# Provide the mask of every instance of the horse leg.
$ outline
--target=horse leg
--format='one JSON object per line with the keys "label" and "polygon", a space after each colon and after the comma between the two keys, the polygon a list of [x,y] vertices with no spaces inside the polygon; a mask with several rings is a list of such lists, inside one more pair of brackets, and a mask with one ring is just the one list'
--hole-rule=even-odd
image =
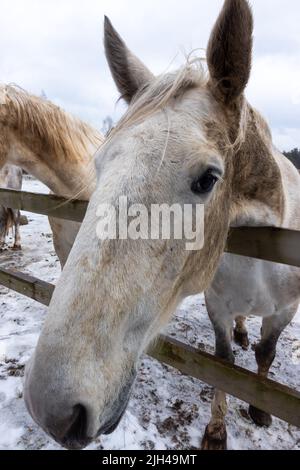
{"label": "horse leg", "polygon": [[236,318],[236,322],[234,330],[234,339],[235,343],[242,347],[243,350],[248,350],[249,346],[249,342],[248,333],[246,326],[246,318],[242,316],[240,316]]}
{"label": "horse leg", "polygon": [[13,250],[17,251],[21,250],[21,245],[20,226],[20,222],[21,216],[20,211],[14,211],[14,223],[15,233]]}
{"label": "horse leg", "polygon": [[6,209],[2,206],[0,206],[0,251],[2,251],[5,249],[6,245],[7,227],[7,222],[6,224],[7,218],[7,213]]}
{"label": "horse leg", "polygon": [[[202,450],[227,450],[227,435],[225,419],[227,414],[227,407],[226,394],[219,390],[215,390],[211,411],[212,412],[211,419],[206,429],[202,442]],[[216,356],[233,364],[234,362],[234,357],[231,346],[231,339],[232,321],[228,321],[226,325],[220,326],[219,322],[214,322],[214,318],[210,316],[215,330],[216,342]]]}
{"label": "horse leg", "polygon": [[[276,347],[281,334],[290,323],[297,312],[298,305],[283,311],[278,315],[266,318],[263,320],[262,331],[262,337],[260,342],[256,347],[255,353],[258,366],[258,374],[263,377],[267,377],[276,355]],[[261,427],[269,427],[272,423],[272,419],[271,415],[250,405],[249,408],[249,414],[255,424]]]}
{"label": "horse leg", "polygon": [[5,244],[6,238],[5,236],[2,232],[0,235],[0,252],[5,250],[6,242]]}
{"label": "horse leg", "polygon": [[6,235],[5,231],[2,226],[0,221],[0,249],[3,249],[5,247]]}
{"label": "horse leg", "polygon": [[202,450],[227,450],[227,435],[225,419],[228,410],[227,405],[226,395],[223,391],[215,390],[214,397],[212,402],[211,413],[212,413],[210,422],[206,428],[204,436],[202,442]]}

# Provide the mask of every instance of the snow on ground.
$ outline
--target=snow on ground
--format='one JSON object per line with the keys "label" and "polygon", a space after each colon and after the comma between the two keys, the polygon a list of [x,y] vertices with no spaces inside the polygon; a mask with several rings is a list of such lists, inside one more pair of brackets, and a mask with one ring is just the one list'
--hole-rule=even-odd
{"label": "snow on ground", "polygon": [[[147,357],[144,357],[128,410],[119,427],[114,434],[97,440],[89,449],[123,450],[144,449],[191,449],[198,448],[206,425],[209,421],[212,387],[186,376]],[[0,449],[56,449],[60,448],[35,425],[26,411],[22,397],[22,379],[25,363],[33,352],[47,312],[46,308],[0,286]],[[13,268],[29,273],[46,281],[54,283],[59,277],[60,267],[53,248],[50,228],[46,217],[28,214],[30,224],[22,228],[23,253],[3,252],[0,256],[1,266]],[[228,429],[229,449],[300,449],[300,430],[274,418],[272,427],[268,429],[260,429],[251,422],[247,413],[247,405],[234,398],[229,398]],[[207,316],[203,296],[197,296],[186,300],[178,310],[171,324],[168,328],[168,333],[194,346],[212,353],[214,344],[212,328]],[[285,331],[279,344],[277,357],[269,377],[300,390],[300,310],[297,318]],[[254,351],[243,352],[239,347],[234,346],[237,364],[255,371]],[[249,325],[252,346],[259,338],[260,323],[258,319],[250,318]],[[23,189],[36,192],[48,192],[46,188],[37,181],[26,179]]]}

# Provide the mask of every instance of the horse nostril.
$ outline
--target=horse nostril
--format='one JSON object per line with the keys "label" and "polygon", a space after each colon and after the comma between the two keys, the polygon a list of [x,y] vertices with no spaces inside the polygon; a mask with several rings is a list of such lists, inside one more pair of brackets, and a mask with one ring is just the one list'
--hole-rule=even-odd
{"label": "horse nostril", "polygon": [[66,447],[71,448],[80,448],[84,447],[89,443],[89,439],[87,436],[87,412],[84,406],[79,404],[74,407],[74,411],[72,419],[72,423],[69,429],[65,435],[63,439],[63,443]]}

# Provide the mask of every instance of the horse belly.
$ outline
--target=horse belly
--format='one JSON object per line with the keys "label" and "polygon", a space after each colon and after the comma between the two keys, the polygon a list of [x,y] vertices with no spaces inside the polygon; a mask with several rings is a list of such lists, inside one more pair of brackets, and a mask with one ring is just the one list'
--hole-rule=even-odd
{"label": "horse belly", "polygon": [[240,315],[245,316],[253,315],[263,317],[272,316],[278,314],[286,307],[300,302],[300,270],[298,269],[257,260],[226,254],[223,257],[214,280],[208,293],[207,298],[216,300],[226,308],[231,315],[236,316]]}

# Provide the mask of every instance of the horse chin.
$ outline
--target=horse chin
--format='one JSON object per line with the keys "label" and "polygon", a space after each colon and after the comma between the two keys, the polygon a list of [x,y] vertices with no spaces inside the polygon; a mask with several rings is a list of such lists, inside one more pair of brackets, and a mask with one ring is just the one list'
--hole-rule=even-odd
{"label": "horse chin", "polygon": [[127,385],[124,389],[121,398],[121,404],[118,410],[113,417],[108,420],[100,429],[97,435],[98,438],[101,435],[110,435],[116,430],[120,423],[125,413],[130,399],[131,393],[132,388],[135,380],[136,373],[134,370],[132,374],[132,379]]}
{"label": "horse chin", "polygon": [[109,435],[113,433],[116,430],[120,423],[126,411],[129,402],[130,396],[130,394],[123,404],[120,411],[118,413],[115,417],[110,419],[106,424],[102,426],[97,435],[98,438],[101,435]]}
{"label": "horse chin", "polygon": [[105,425],[100,431],[98,435],[109,435],[113,433],[116,430],[120,423],[125,413],[126,409],[126,407],[116,421],[112,421],[112,420]]}
{"label": "horse chin", "polygon": [[87,446],[91,444],[93,440],[92,439],[88,439],[83,441],[70,441],[60,442],[55,439],[61,446],[68,450],[82,450],[86,448]]}

